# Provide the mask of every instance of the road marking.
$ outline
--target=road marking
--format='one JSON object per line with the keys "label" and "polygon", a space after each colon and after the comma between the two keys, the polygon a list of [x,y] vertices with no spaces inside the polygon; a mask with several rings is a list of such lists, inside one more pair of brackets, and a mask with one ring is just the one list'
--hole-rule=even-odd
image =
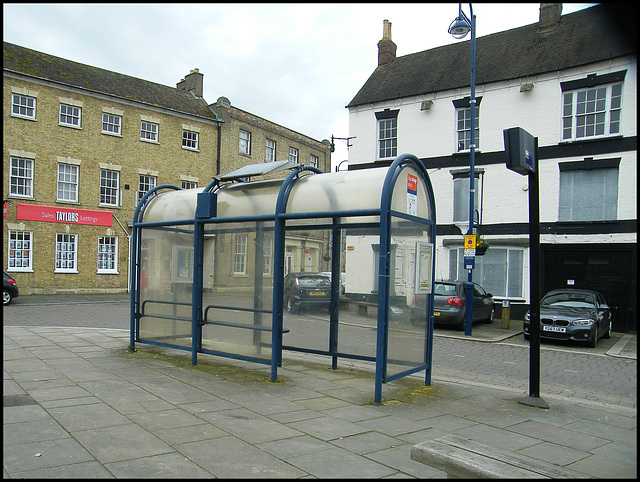
{"label": "road marking", "polygon": [[516,362],[506,361],[502,363],[516,365],[519,363]]}
{"label": "road marking", "polygon": [[465,358],[465,356],[463,355],[459,355],[453,354],[452,356],[456,357]]}
{"label": "road marking", "polygon": [[576,370],[572,370],[566,369],[563,371],[573,373],[580,373],[580,372]]}

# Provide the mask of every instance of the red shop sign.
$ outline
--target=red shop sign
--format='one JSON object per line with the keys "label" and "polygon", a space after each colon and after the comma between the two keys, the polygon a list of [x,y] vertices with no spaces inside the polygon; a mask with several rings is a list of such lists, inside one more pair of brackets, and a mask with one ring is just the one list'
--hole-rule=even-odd
{"label": "red shop sign", "polygon": [[26,204],[17,204],[17,220],[23,220],[53,222],[72,224],[78,224],[100,226],[112,226],[112,212],[103,211],[63,208]]}

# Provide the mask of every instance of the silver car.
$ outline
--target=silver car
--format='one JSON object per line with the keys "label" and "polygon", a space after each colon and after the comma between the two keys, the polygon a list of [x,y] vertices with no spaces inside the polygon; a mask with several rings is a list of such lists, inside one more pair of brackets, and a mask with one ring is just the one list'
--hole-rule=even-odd
{"label": "silver car", "polygon": [[[540,302],[540,339],[569,340],[585,343],[594,348],[600,338],[610,338],[612,331],[611,311],[602,294],[596,291],[580,289],[559,289],[548,292]],[[530,312],[526,312],[523,326],[525,339],[530,339]]]}

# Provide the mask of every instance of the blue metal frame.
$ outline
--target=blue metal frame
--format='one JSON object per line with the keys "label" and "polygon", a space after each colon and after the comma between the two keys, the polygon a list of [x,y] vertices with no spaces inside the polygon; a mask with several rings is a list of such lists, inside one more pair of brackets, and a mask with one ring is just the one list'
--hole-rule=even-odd
{"label": "blue metal frame", "polygon": [[[142,222],[142,216],[147,205],[147,200],[164,189],[181,189],[172,185],[160,185],[145,194],[136,208],[133,222],[131,316],[130,348],[134,351],[136,342],[187,350],[187,347],[139,339],[139,320],[145,314],[140,312],[140,282],[141,230],[145,228],[167,226],[192,225],[194,229],[194,265],[191,310],[192,335],[191,345],[192,365],[197,365],[197,353],[203,353],[266,364],[270,363],[264,359],[202,349],[202,326],[207,323],[208,306],[203,317],[202,279],[203,275],[204,224],[215,223],[274,221],[274,276],[271,335],[271,382],[277,381],[277,367],[282,364],[283,337],[283,318],[284,260],[286,221],[290,219],[309,219],[328,218],[332,220],[325,228],[330,229],[333,237],[331,270],[332,274],[330,317],[330,340],[328,353],[315,350],[290,347],[286,349],[312,353],[321,353],[331,356],[333,369],[337,368],[337,358],[342,357],[374,361],[372,357],[339,353],[337,349],[340,284],[340,238],[343,228],[353,228],[355,224],[341,224],[340,218],[351,218],[361,216],[379,216],[380,249],[379,258],[377,338],[376,343],[375,403],[381,403],[382,384],[425,369],[425,384],[431,384],[433,325],[433,291],[428,298],[425,343],[425,363],[387,378],[387,348],[389,333],[389,302],[391,223],[393,217],[424,223],[431,231],[431,241],[435,248],[435,200],[431,183],[424,164],[413,154],[404,154],[397,157],[389,168],[383,183],[380,207],[357,210],[328,211],[297,213],[286,213],[287,203],[292,190],[302,173],[307,171],[317,175],[323,172],[312,166],[297,165],[287,176],[280,187],[273,215],[252,215],[221,218],[214,216],[195,215],[192,219],[162,222]],[[403,169],[411,167],[417,171],[426,189],[429,206],[432,210],[432,219],[424,219],[391,209],[394,187]],[[202,192],[213,193],[220,187],[219,180],[215,178]],[[216,203],[216,197],[203,198],[202,202]],[[435,279],[435,261],[430,275]],[[266,312],[259,306],[254,306],[254,311]],[[259,329],[269,330],[266,326]],[[371,226],[370,222],[362,226]]]}

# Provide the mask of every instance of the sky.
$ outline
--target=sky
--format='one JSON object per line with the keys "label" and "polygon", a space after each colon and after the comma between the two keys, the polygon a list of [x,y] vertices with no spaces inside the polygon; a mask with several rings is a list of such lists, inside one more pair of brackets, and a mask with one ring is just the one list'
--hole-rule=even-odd
{"label": "sky", "polygon": [[[383,20],[391,22],[391,36],[397,47],[397,57],[456,42],[446,30],[458,13],[458,3],[364,3],[348,4],[294,3],[278,4],[256,3],[107,4],[3,3],[3,40],[55,56],[173,87],[195,67],[204,75],[204,98],[210,105],[223,95],[236,107],[318,140],[349,137],[348,104],[377,67],[377,43],[383,36]],[[534,23],[539,19],[539,3],[472,3],[478,37]],[[332,157],[332,168],[346,169],[348,155],[347,140],[337,139]],[[563,4],[563,16],[595,4]],[[470,16],[469,4],[462,4],[465,15]]]}

